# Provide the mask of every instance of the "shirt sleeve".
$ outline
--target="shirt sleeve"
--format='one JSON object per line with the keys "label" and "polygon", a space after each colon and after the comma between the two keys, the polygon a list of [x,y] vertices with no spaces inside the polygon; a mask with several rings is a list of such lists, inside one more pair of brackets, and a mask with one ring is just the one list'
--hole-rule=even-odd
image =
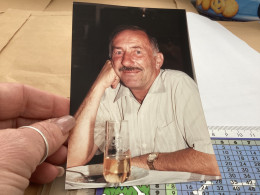
{"label": "shirt sleeve", "polygon": [[204,114],[198,89],[196,84],[188,75],[184,75],[180,80],[176,89],[175,97],[176,105],[176,111],[177,115],[178,127],[182,133],[184,139],[189,147],[194,149],[198,151],[210,154],[214,154],[214,152],[208,130]]}

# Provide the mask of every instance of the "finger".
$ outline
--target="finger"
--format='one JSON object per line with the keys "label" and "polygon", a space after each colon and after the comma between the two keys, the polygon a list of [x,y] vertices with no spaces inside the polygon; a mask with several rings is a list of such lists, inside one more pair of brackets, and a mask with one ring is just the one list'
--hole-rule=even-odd
{"label": "finger", "polygon": [[111,60],[106,60],[105,65],[106,66],[112,66],[112,64]]}
{"label": "finger", "polygon": [[41,121],[43,120],[35,119],[30,119],[19,117],[17,118],[4,120],[0,121],[0,129],[13,128],[17,128],[21,126],[27,126],[37,122]]}
{"label": "finger", "polygon": [[68,143],[69,137],[64,143],[63,145],[67,147],[68,147]]}
{"label": "finger", "polygon": [[48,142],[49,146],[49,156],[55,153],[67,139],[69,134],[68,133],[75,125],[75,120],[72,116],[68,115],[63,117],[52,119],[50,119],[42,122],[36,123],[31,126],[33,126],[40,130],[45,136]]}
{"label": "finger", "polygon": [[[71,116],[65,116],[60,118],[52,119],[36,123],[32,125],[31,126],[38,129],[45,137],[48,143],[49,149],[49,156],[55,153],[61,146],[66,140],[68,137],[68,133],[75,125],[75,119]],[[26,149],[27,153],[30,154],[34,155],[34,158],[30,160],[29,164],[30,164],[30,162],[32,167],[37,166],[45,154],[46,150],[46,147],[45,142],[42,136],[36,131],[30,128],[25,127],[18,130],[24,135],[25,143],[27,144]],[[23,155],[26,155],[26,151],[25,154]]]}
{"label": "finger", "polygon": [[112,86],[113,89],[115,89],[120,81],[119,77],[117,75],[114,81],[111,86]]}
{"label": "finger", "polygon": [[57,177],[59,177],[63,175],[65,171],[64,170],[62,167],[58,167],[49,163],[48,163],[45,162],[40,165],[39,165],[31,176],[30,181],[35,183],[42,184],[49,183],[55,179]]}
{"label": "finger", "polygon": [[66,98],[58,96],[45,92],[39,90],[29,86],[25,85],[10,83],[1,83],[0,86],[0,120],[4,120],[12,118],[15,118],[20,116],[26,118],[40,119],[44,119],[63,116],[69,114],[69,100]]}
{"label": "finger", "polygon": [[65,163],[66,162],[67,152],[67,146],[66,148],[63,144],[57,151],[46,159],[46,161],[52,164],[56,165],[60,165]]}

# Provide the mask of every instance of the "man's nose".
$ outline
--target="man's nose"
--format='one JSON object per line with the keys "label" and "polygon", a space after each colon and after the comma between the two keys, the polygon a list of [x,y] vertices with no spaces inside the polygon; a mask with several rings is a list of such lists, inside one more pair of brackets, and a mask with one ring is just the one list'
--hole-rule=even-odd
{"label": "man's nose", "polygon": [[133,64],[132,56],[131,53],[127,52],[125,52],[123,56],[122,60],[121,64],[122,62],[122,65],[127,66],[132,66]]}

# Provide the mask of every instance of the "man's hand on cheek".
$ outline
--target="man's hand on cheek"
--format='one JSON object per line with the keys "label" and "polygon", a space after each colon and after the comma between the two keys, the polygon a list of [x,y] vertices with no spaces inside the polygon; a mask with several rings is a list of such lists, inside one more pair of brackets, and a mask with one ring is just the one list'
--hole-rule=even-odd
{"label": "man's hand on cheek", "polygon": [[110,60],[107,60],[105,64],[99,74],[95,82],[96,84],[101,86],[104,90],[105,89],[109,87],[116,88],[118,84],[120,81],[119,77],[116,74],[113,68],[112,63]]}

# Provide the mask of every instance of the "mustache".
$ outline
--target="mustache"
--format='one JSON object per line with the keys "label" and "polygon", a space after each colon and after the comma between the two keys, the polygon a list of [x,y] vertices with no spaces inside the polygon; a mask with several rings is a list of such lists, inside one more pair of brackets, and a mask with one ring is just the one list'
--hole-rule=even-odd
{"label": "mustache", "polygon": [[126,67],[127,66],[124,66],[120,68],[119,71],[127,71],[138,70],[142,71],[142,69],[138,67],[134,67],[130,66]]}

